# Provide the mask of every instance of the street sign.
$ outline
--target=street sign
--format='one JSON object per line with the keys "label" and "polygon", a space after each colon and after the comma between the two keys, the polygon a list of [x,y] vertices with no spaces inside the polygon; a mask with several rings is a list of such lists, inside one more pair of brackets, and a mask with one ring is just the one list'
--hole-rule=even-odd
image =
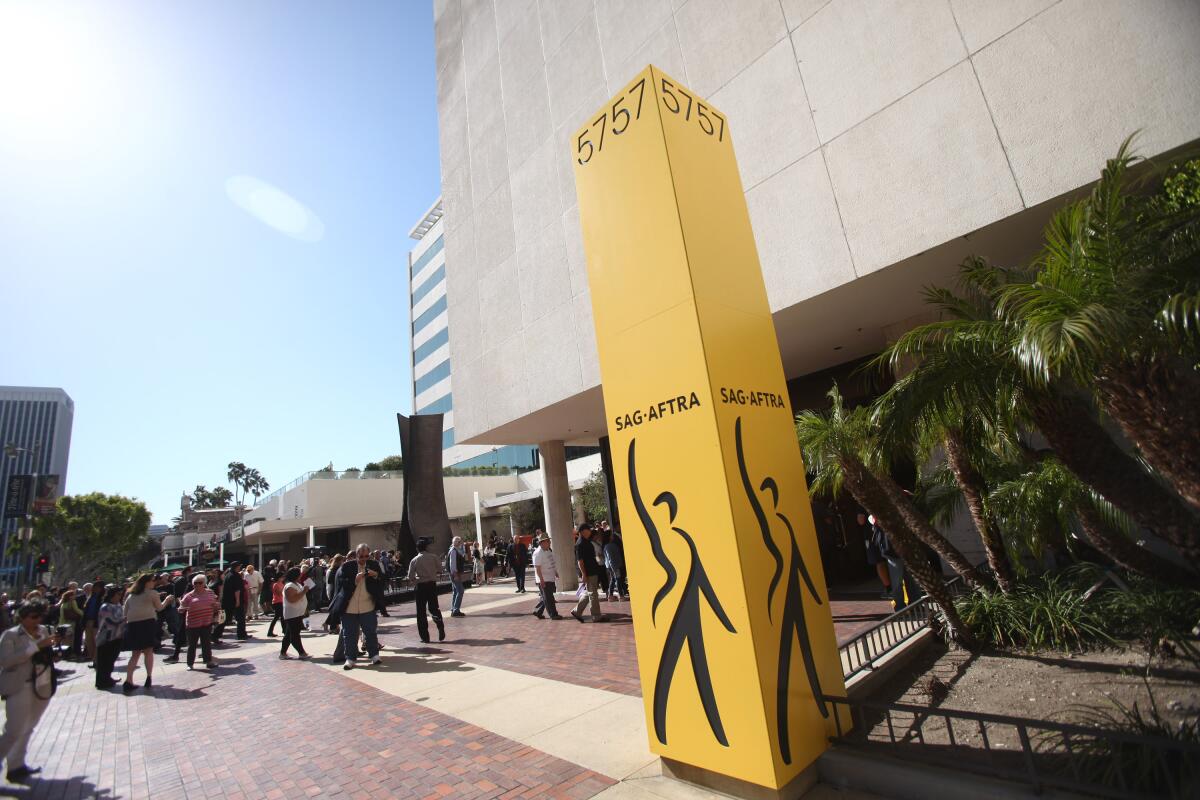
{"label": "street sign", "polygon": [[825,750],[835,729],[834,712],[821,695],[844,695],[842,671],[782,362],[726,116],[656,67],[647,67],[604,106],[590,115],[571,143],[613,464],[632,594],[633,621],[651,749],[665,758],[776,790],[788,785]]}
{"label": "street sign", "polygon": [[3,515],[4,519],[15,518],[22,518],[28,513],[30,497],[32,493],[33,481],[33,475],[11,475],[6,488]]}

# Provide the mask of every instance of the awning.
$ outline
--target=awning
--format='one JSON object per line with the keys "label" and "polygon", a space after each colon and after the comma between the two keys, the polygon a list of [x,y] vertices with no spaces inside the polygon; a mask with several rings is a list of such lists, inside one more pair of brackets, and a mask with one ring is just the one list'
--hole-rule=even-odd
{"label": "awning", "polygon": [[[481,507],[490,509],[502,507],[514,503],[542,498],[542,488],[532,488],[522,491],[486,499],[481,499],[480,503]],[[585,477],[569,482],[569,489],[573,491],[582,488],[589,478]]]}

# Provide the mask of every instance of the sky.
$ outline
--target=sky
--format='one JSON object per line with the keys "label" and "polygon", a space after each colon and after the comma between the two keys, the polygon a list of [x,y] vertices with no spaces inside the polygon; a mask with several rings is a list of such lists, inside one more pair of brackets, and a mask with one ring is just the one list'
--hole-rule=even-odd
{"label": "sky", "polygon": [[159,524],[178,514],[180,495],[198,484],[226,486],[226,464],[238,460],[258,469],[275,488],[331,462],[340,470],[399,452],[395,412],[411,413],[407,287],[408,232],[440,194],[432,7],[428,0],[133,2],[0,2],[0,385],[62,387],[76,403],[66,492],[119,493],[145,501]]}

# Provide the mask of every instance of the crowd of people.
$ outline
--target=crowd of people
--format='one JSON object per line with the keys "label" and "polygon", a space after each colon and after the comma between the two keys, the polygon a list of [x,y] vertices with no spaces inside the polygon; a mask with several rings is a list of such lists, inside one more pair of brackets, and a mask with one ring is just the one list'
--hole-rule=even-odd
{"label": "crowd of people", "polygon": [[[397,550],[373,550],[364,543],[348,553],[300,560],[272,560],[261,567],[234,561],[221,568],[195,569],[189,565],[175,572],[149,572],[116,584],[101,580],[57,586],[38,585],[16,603],[0,592],[0,688],[7,711],[0,749],[10,782],[23,780],[39,771],[24,763],[28,741],[57,686],[61,671],[53,665],[58,658],[87,662],[100,691],[120,686],[127,695],[139,690],[135,678],[140,667],[144,674],[140,688],[152,692],[155,659],[213,670],[219,666],[213,650],[229,646],[227,639],[248,640],[247,621],[268,620],[266,638],[282,636],[279,659],[309,659],[301,637],[314,611],[327,610],[322,629],[337,638],[333,660],[349,671],[363,658],[375,666],[381,663],[377,616],[388,616],[388,596],[402,585],[412,589],[418,637],[430,643],[432,624],[440,642],[446,640],[446,624],[439,605],[439,584],[448,577],[451,587],[451,616],[463,617],[462,601],[468,585],[486,585],[511,574],[517,593],[526,593],[527,574],[532,574],[539,595],[532,613],[539,618],[561,619],[556,603],[559,570],[549,536],[537,529],[531,549],[519,538],[504,542],[494,531],[483,545],[456,538],[443,558],[430,551],[431,539],[418,539],[415,556],[406,563]],[[589,604],[593,622],[608,621],[598,608],[601,590],[610,602],[628,599],[624,555],[620,536],[606,526],[583,523],[576,531],[573,559],[581,585],[572,615],[582,623]],[[128,653],[122,680],[112,676],[121,652]]]}

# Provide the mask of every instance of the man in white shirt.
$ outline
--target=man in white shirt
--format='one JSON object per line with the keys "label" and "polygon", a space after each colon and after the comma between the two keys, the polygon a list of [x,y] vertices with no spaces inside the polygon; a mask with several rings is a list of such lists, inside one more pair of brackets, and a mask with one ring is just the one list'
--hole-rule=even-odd
{"label": "man in white shirt", "polygon": [[262,575],[252,564],[248,564],[243,575],[247,592],[249,618],[257,620],[262,613],[260,598],[261,590],[264,580]]}
{"label": "man in white shirt", "polygon": [[552,620],[561,619],[556,607],[554,595],[556,589],[557,571],[554,555],[551,549],[549,535],[542,533],[535,543],[535,549],[532,560],[535,576],[539,590],[539,601],[533,612],[539,619],[543,619],[547,612]]}

